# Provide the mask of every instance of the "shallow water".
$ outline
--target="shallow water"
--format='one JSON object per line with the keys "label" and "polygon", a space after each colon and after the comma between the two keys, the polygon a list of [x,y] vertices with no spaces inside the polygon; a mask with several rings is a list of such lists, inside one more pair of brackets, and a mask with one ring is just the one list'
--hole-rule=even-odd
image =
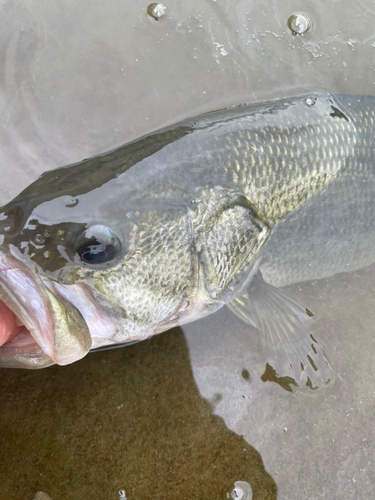
{"label": "shallow water", "polygon": [[251,484],[255,498],[276,499],[276,484],[265,470],[260,454],[241,437],[227,428],[221,418],[213,415],[211,405],[201,397],[193,378],[186,341],[181,331],[174,330],[150,340],[124,349],[92,354],[82,363],[35,372],[11,370],[2,372],[2,406],[0,446],[2,456],[6,458],[1,467],[2,485],[2,498],[31,498],[39,490],[47,492],[53,498],[81,499],[90,497],[107,499],[116,498],[115,492],[125,488],[127,498],[157,499],[192,498],[225,498],[239,478]]}
{"label": "shallow water", "polygon": [[[375,482],[372,469],[375,433],[372,423],[375,410],[374,369],[374,268],[291,286],[287,288],[315,313],[314,334],[324,344],[335,373],[334,381],[318,391],[288,392],[272,381],[263,382],[264,362],[258,333],[225,310],[198,322],[125,349],[93,354],[70,367],[54,367],[38,372],[0,370],[0,498],[31,499],[38,490],[48,493],[52,499],[117,498],[117,491],[125,489],[128,500],[154,498],[227,498],[237,480],[251,484],[253,499],[274,498],[307,500],[372,498]],[[167,14],[158,21],[147,15],[147,2],[91,1],[90,8],[78,2],[55,3],[29,0],[22,3],[2,2],[0,102],[2,121],[0,133],[1,204],[6,203],[44,171],[109,150],[150,131],[192,115],[232,105],[316,91],[339,93],[374,94],[375,25],[371,2],[303,2],[303,11],[312,20],[312,29],[303,36],[293,36],[287,26],[288,17],[302,9],[299,1],[249,1],[166,2]]]}

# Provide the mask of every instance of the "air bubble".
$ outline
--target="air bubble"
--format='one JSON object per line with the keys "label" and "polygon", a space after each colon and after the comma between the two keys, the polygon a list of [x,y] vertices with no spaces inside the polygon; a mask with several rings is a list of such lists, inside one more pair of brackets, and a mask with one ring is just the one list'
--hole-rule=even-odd
{"label": "air bubble", "polygon": [[287,24],[293,35],[303,34],[310,30],[312,26],[311,20],[310,19],[307,15],[303,14],[294,14],[288,18]]}
{"label": "air bubble", "polygon": [[235,500],[252,500],[252,490],[250,484],[245,481],[236,481],[234,484],[234,488],[229,497]]}
{"label": "air bubble", "polygon": [[310,106],[310,107],[315,105],[316,101],[316,98],[314,97],[307,97],[305,100],[306,105]]}
{"label": "air bubble", "polygon": [[147,11],[148,15],[158,21],[159,20],[164,16],[165,16],[167,9],[163,4],[159,3],[152,3],[147,7]]}
{"label": "air bubble", "polygon": [[242,489],[238,488],[234,488],[231,493],[231,498],[233,499],[242,500],[243,498],[243,493]]}

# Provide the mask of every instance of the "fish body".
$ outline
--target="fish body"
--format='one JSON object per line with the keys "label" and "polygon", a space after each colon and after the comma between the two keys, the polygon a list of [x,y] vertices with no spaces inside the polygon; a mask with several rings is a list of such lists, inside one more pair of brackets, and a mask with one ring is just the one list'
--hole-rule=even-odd
{"label": "fish body", "polygon": [[[90,349],[140,340],[214,312],[225,304],[231,304],[233,311],[248,322],[256,325],[265,320],[264,311],[252,316],[249,290],[255,282],[258,297],[268,295],[259,291],[261,272],[270,285],[281,285],[310,275],[297,269],[293,262],[296,234],[302,228],[312,242],[311,230],[302,224],[313,220],[322,242],[333,235],[336,240],[322,275],[346,270],[337,245],[344,233],[350,236],[345,253],[358,250],[364,232],[369,231],[359,257],[366,264],[374,260],[371,245],[374,162],[374,140],[375,98],[363,96],[338,96],[316,94],[253,106],[242,106],[201,116],[151,134],[106,154],[46,173],[0,210],[0,297],[3,310],[0,332],[0,366],[44,367],[54,363],[67,364],[83,357]],[[336,223],[346,209],[346,231],[326,224],[331,205]],[[361,221],[359,227],[350,217],[353,204]],[[237,307],[244,292],[249,303]],[[300,263],[308,257],[299,253]],[[285,308],[292,307],[283,297]]]}
{"label": "fish body", "polygon": [[325,278],[337,273],[355,271],[373,263],[375,259],[375,223],[375,206],[374,202],[375,186],[375,177],[371,171],[360,172],[354,171],[352,175],[347,173],[328,185],[313,197],[290,213],[275,229],[269,239],[260,267],[264,280],[278,287],[300,282]]}

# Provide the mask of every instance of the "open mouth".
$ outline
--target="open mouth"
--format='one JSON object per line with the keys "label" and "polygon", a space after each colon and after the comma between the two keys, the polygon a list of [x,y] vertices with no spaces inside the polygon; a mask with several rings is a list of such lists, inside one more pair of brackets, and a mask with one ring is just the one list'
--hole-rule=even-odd
{"label": "open mouth", "polygon": [[81,358],[88,352],[91,346],[91,337],[86,324],[79,311],[70,304],[58,298],[36,280],[28,270],[16,259],[0,250],[0,367],[13,367],[40,368],[56,363],[62,365],[68,364]]}
{"label": "open mouth", "polygon": [[6,344],[13,347],[18,347],[34,343],[36,344],[29,330],[14,312],[2,301],[0,301],[0,347]]}
{"label": "open mouth", "polygon": [[0,367],[17,367],[40,368],[54,364],[54,363],[43,351],[34,339],[29,330],[14,312],[2,301],[0,301]]}
{"label": "open mouth", "polygon": [[9,368],[28,368],[34,369],[46,367],[55,364],[53,360],[47,355],[35,340],[30,331],[14,312],[2,301],[0,301],[0,367]]}
{"label": "open mouth", "polygon": [[[12,367],[25,366],[39,364],[43,361],[42,365],[54,364],[48,352],[49,350],[46,341],[50,333],[50,324],[48,310],[46,303],[31,275],[22,269],[18,261],[3,252],[0,252],[0,366]],[[35,320],[31,319],[34,315]]]}
{"label": "open mouth", "polygon": [[17,341],[17,339],[12,343],[16,342],[16,346],[20,341],[22,344],[22,339],[26,337],[31,335],[29,331],[23,323],[4,302],[0,301],[0,346],[6,343],[11,341],[17,337],[19,337]]}

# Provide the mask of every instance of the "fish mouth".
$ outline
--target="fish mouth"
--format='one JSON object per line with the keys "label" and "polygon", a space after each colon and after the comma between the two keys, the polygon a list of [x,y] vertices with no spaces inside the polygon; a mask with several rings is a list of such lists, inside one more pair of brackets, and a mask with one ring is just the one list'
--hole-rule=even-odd
{"label": "fish mouth", "polygon": [[78,309],[68,302],[55,295],[34,276],[15,258],[0,250],[0,367],[41,368],[55,364],[64,365],[69,364],[85,356],[91,347],[91,336],[85,321]]}

